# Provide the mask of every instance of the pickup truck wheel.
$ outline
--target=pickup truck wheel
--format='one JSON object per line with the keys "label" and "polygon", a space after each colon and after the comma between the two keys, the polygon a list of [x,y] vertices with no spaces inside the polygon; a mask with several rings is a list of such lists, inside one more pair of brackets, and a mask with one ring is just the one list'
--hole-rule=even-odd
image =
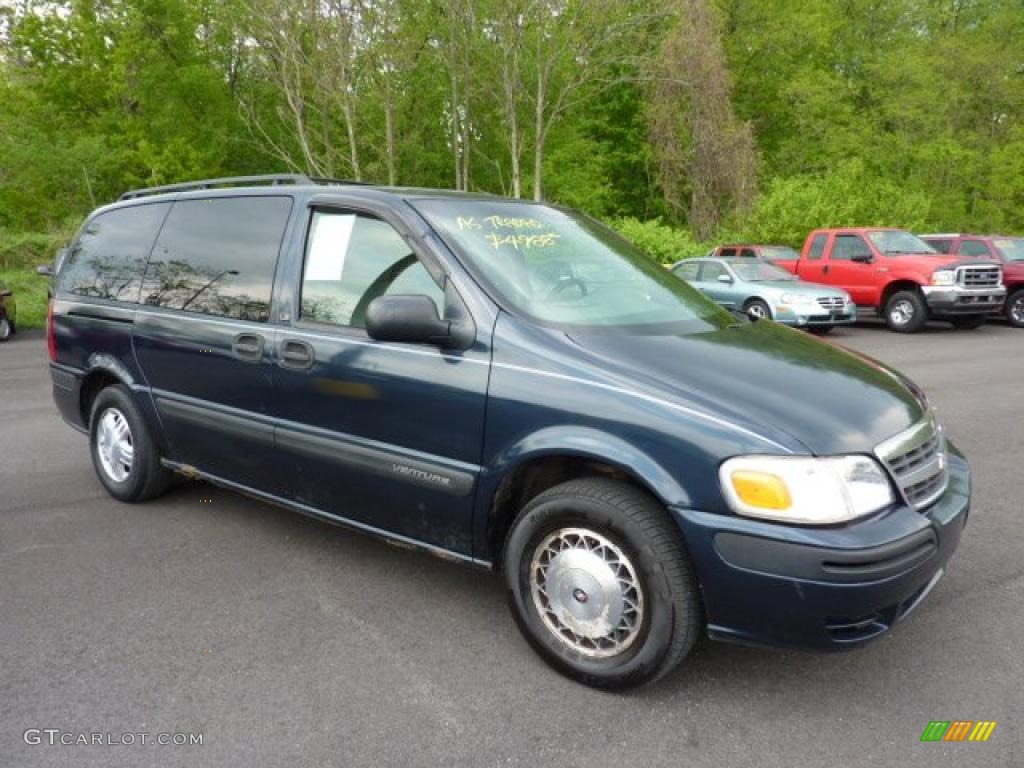
{"label": "pickup truck wheel", "polygon": [[1019,328],[1024,327],[1024,288],[1020,288],[1011,293],[1007,298],[1005,302],[1005,313],[1008,323],[1012,326]]}
{"label": "pickup truck wheel", "polygon": [[514,522],[504,548],[503,567],[510,608],[522,634],[543,659],[562,674],[592,687],[622,689],[650,682],[668,673],[686,656],[696,641],[700,622],[698,595],[692,568],[679,533],[661,505],[650,496],[627,484],[604,478],[588,478],[557,485],[528,502]]}
{"label": "pickup truck wheel", "polygon": [[123,502],[140,502],[160,495],[169,487],[174,474],[161,465],[158,451],[141,414],[127,389],[119,384],[104,388],[97,396],[90,412],[90,446],[95,470],[101,482],[111,495]]}
{"label": "pickup truck wheel", "polygon": [[885,318],[888,327],[891,331],[903,333],[913,333],[918,331],[926,324],[928,317],[927,307],[919,293],[912,291],[897,291],[888,300],[884,308]]}
{"label": "pickup truck wheel", "polygon": [[771,319],[772,315],[769,305],[761,299],[753,299],[744,304],[744,310],[751,319],[755,320]]}
{"label": "pickup truck wheel", "polygon": [[988,315],[984,314],[970,315],[959,316],[951,318],[951,323],[956,329],[967,330],[972,330],[977,328],[984,324],[988,319]]}

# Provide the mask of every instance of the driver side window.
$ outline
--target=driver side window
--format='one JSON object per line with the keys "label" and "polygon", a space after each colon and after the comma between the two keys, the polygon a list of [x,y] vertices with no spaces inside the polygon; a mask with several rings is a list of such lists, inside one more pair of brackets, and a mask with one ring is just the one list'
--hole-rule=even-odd
{"label": "driver side window", "polygon": [[443,293],[401,235],[387,222],[361,213],[334,211],[316,211],[313,215],[308,241],[303,274],[300,317],[305,320],[360,328],[365,327],[366,309],[373,299],[386,294],[422,294],[432,298],[441,313],[444,303]]}

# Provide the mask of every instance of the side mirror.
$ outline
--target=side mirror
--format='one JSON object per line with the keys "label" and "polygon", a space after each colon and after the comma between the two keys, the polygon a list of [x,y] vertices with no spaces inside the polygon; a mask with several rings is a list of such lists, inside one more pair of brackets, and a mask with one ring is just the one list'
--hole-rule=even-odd
{"label": "side mirror", "polygon": [[433,344],[446,348],[451,342],[451,321],[440,319],[436,305],[432,299],[425,295],[384,295],[373,300],[367,308],[366,319],[366,330],[370,337],[379,341],[386,341]]}
{"label": "side mirror", "polygon": [[54,273],[53,269],[51,265],[40,265],[36,267],[36,273],[42,276],[49,277],[53,277]]}
{"label": "side mirror", "polygon": [[873,258],[872,254],[868,252],[862,253],[854,253],[851,257],[851,261],[859,263],[863,263],[867,264],[872,262]]}
{"label": "side mirror", "polygon": [[728,275],[722,274],[717,277],[718,282],[723,283],[729,284],[733,283],[733,279]]}

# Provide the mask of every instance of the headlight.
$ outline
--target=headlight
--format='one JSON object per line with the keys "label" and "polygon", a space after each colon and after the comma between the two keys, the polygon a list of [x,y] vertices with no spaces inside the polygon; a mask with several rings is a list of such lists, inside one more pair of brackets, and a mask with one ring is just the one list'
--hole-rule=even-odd
{"label": "headlight", "polygon": [[780,298],[780,302],[783,304],[814,304],[816,303],[812,297],[796,294],[783,294]]}
{"label": "headlight", "polygon": [[951,270],[941,270],[933,272],[931,281],[932,285],[939,286],[951,286],[955,284],[955,273]]}
{"label": "headlight", "polygon": [[852,520],[875,512],[893,503],[894,499],[889,481],[882,469],[875,461],[865,456],[847,456],[826,458],[749,456],[729,459],[720,467],[719,476],[723,492],[733,510],[742,515],[793,523],[816,524],[832,524]]}

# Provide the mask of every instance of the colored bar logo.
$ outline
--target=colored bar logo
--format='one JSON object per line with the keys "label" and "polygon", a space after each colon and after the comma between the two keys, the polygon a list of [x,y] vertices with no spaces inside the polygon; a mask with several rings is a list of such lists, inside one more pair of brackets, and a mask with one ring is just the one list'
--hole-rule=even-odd
{"label": "colored bar logo", "polygon": [[923,733],[920,740],[924,742],[931,742],[942,741],[951,742],[974,741],[983,742],[988,740],[997,725],[997,721],[930,721]]}

